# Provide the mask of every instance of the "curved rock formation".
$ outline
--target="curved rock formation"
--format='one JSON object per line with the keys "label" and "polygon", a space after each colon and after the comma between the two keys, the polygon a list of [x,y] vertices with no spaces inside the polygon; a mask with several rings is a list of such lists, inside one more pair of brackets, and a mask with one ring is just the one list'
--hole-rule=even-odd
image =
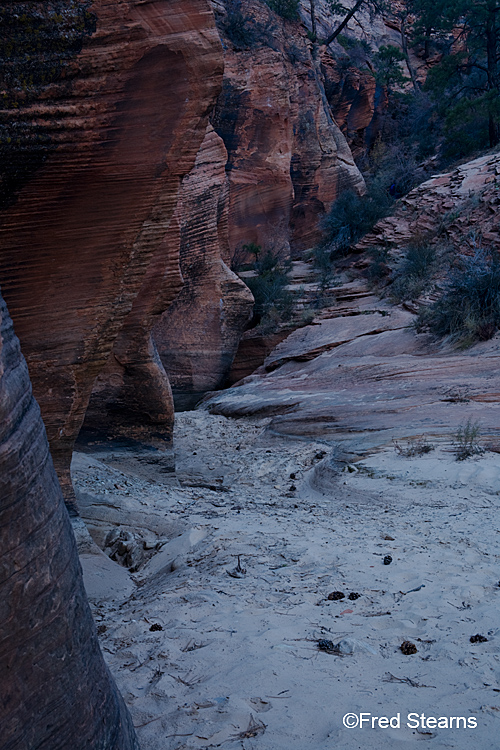
{"label": "curved rock formation", "polygon": [[225,166],[227,153],[221,139],[210,125],[192,171],[183,181],[176,213],[176,219],[180,228],[181,268],[184,281],[182,292],[154,328],[154,338],[170,381],[178,409],[190,407],[208,390],[213,390],[220,386],[231,365],[243,330],[251,315],[253,304],[252,294],[242,281],[229,269],[230,255],[227,231],[227,181]]}
{"label": "curved rock formation", "polygon": [[128,712],[103,661],[84,589],[73,533],[54,470],[39,409],[32,395],[28,372],[4,302],[0,296],[0,679],[0,750],[31,750],[38,747],[56,750],[139,750]]}
{"label": "curved rock formation", "polygon": [[175,206],[180,178],[189,171],[205,132],[208,114],[220,89],[222,72],[221,50],[211,11],[205,0],[155,0],[145,3],[138,0],[96,0],[91,7],[98,27],[62,81],[47,88],[37,102],[28,105],[28,119],[44,123],[44,131],[57,147],[20,194],[16,204],[4,214],[1,230],[0,277],[27,363],[46,426],[53,457],[67,502],[73,499],[68,467],[72,448],[78,434],[96,375],[103,369],[117,334],[123,330],[115,351],[119,368],[117,390],[121,389],[120,377],[126,369],[126,393],[134,393],[138,378],[152,382],[148,397],[151,414],[170,430],[173,415],[167,385],[155,381],[161,370],[149,345],[148,335],[152,317],[176,294],[180,281],[176,252],[164,241]]}

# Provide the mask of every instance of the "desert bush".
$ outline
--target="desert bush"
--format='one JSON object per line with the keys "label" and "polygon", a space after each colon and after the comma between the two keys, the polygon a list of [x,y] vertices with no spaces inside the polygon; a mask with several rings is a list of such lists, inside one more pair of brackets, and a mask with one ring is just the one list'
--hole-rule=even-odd
{"label": "desert bush", "polygon": [[482,454],[485,450],[476,442],[480,432],[479,423],[469,419],[465,424],[460,426],[455,436],[454,443],[454,451],[457,461],[461,461],[478,454]]}
{"label": "desert bush", "polygon": [[352,190],[347,190],[341,194],[332,206],[331,210],[323,220],[322,225],[324,235],[323,246],[328,247],[330,254],[330,260],[344,256],[350,247],[354,244],[375,225],[377,221],[387,213],[393,202],[385,191],[370,190],[366,195],[361,196]]}
{"label": "desert bush", "polygon": [[268,6],[275,12],[284,19],[292,21],[298,19],[298,14],[299,4],[298,0],[266,0]]}
{"label": "desert bush", "polygon": [[474,256],[461,256],[457,263],[457,267],[450,273],[445,292],[441,298],[420,313],[417,322],[417,330],[427,329],[439,336],[450,336],[463,346],[468,346],[479,340],[489,340],[500,327],[500,262],[496,253],[490,254],[482,248],[476,248]]}
{"label": "desert bush", "polygon": [[424,438],[420,438],[415,440],[413,439],[408,440],[406,444],[402,445],[394,441],[395,450],[398,455],[409,458],[426,454],[434,450],[434,446]]}
{"label": "desert bush", "polygon": [[364,273],[365,277],[372,283],[377,284],[385,280],[390,275],[391,271],[387,264],[388,256],[388,252],[387,248],[375,246],[368,249],[367,252],[370,258],[370,263]]}
{"label": "desert bush", "polygon": [[318,275],[318,289],[317,302],[316,307],[321,306],[321,300],[326,293],[339,284],[335,277],[335,269],[332,260],[332,255],[331,250],[326,244],[321,244],[314,247],[310,253],[310,257],[313,261],[313,263]]}
{"label": "desert bush", "polygon": [[351,190],[344,191],[334,203],[330,211],[322,221],[321,226],[323,233],[322,240],[310,253],[319,276],[318,290],[321,297],[333,287],[337,285],[335,281],[335,269],[336,263],[346,257],[350,248],[365,234],[372,229],[378,220],[387,214],[393,201],[387,192],[375,189],[362,196]]}
{"label": "desert bush", "polygon": [[417,149],[415,145],[407,142],[411,140],[402,137],[398,128],[392,134],[386,126],[383,132],[371,149],[362,166],[368,189],[368,195],[372,195],[381,206],[385,214],[389,212],[395,200],[405,195],[425,178],[425,172],[417,162]]}
{"label": "desert bush", "polygon": [[435,267],[436,256],[435,249],[425,240],[421,240],[417,239],[407,248],[404,259],[397,272],[391,288],[391,296],[395,301],[400,302],[406,299],[417,299],[425,291],[429,284],[433,268]]}
{"label": "desert bush", "polygon": [[226,5],[226,16],[222,24],[222,28],[225,33],[232,43],[236,50],[242,50],[252,48],[259,40],[259,31],[252,17],[243,13],[240,0],[227,0]]}
{"label": "desert bush", "polygon": [[291,262],[280,253],[270,249],[263,252],[260,246],[251,243],[243,248],[254,255],[255,260],[252,266],[255,276],[243,279],[254,296],[255,303],[254,308],[254,321],[266,330],[275,330],[281,323],[290,319],[293,314],[293,297],[286,288],[290,281],[289,277]]}

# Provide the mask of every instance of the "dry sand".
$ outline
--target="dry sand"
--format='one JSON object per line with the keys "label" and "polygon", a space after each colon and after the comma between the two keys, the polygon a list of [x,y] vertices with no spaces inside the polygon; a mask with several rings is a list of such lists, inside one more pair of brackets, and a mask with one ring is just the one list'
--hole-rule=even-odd
{"label": "dry sand", "polygon": [[[133,575],[90,545],[81,558],[104,654],[130,709],[143,750],[174,750],[218,747],[251,750],[296,750],[405,748],[412,743],[428,741],[433,748],[498,748],[497,734],[500,728],[500,562],[499,555],[500,455],[491,452],[458,463],[445,441],[427,455],[406,459],[389,448],[348,466],[333,444],[281,439],[266,431],[269,419],[228,419],[199,411],[178,414],[175,440],[178,470],[175,477],[161,472],[153,459],[108,453],[76,453],[73,471],[83,510],[94,539],[102,546],[108,532],[117,526],[137,540],[136,550],[150,558]],[[477,728],[411,728],[406,725],[409,712],[424,716],[476,718]],[[401,728],[343,728],[342,717],[348,712],[390,717],[400,714]],[[341,653],[328,653],[317,648],[320,638],[341,645]],[[398,647],[407,639],[416,645],[417,653],[405,656]],[[333,591],[343,591],[345,599],[331,601],[326,597]],[[474,634],[483,634],[487,642],[470,643]],[[392,555],[392,564],[382,563],[385,555]]]}

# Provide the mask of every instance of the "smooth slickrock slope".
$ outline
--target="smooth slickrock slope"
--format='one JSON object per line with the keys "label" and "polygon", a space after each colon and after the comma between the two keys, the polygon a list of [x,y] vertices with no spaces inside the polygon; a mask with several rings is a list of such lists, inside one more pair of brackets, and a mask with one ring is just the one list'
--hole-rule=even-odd
{"label": "smooth slickrock slope", "polygon": [[72,447],[81,425],[95,377],[103,368],[116,337],[125,324],[114,354],[116,361],[113,386],[117,408],[123,408],[123,383],[134,414],[135,386],[139,377],[152,421],[161,422],[168,440],[173,415],[169,391],[148,340],[154,314],[161,312],[180,288],[178,257],[165,239],[175,205],[180,178],[190,170],[205,132],[208,115],[221,86],[222,54],[212,14],[205,0],[159,0],[152,2],[98,0],[91,6],[97,20],[97,29],[71,67],[71,76],[45,90],[42,99],[32,104],[32,118],[44,121],[45,132],[58,147],[21,193],[16,204],[4,214],[1,229],[0,279],[23,349],[47,429],[51,450],[67,502],[72,502],[69,466]]}
{"label": "smooth slickrock slope", "polygon": [[461,353],[449,347],[438,348],[426,334],[417,335],[412,329],[413,314],[371,297],[359,282],[340,287],[337,293],[338,307],[323,312],[323,320],[294,332],[275,349],[256,373],[235,386],[207,400],[204,407],[213,413],[233,417],[248,415],[272,417],[271,429],[279,434],[334,441],[351,453],[358,454],[392,444],[393,440],[422,437],[452,440],[460,425],[464,425],[472,412],[482,435],[493,446],[499,446],[498,414],[500,399],[497,374],[500,366],[500,341],[497,337]]}
{"label": "smooth slickrock slope", "polygon": [[33,750],[37,748],[51,750],[137,750],[138,746],[128,712],[103,661],[84,589],[73,533],[54,470],[39,409],[32,395],[28,372],[4,302],[0,296],[0,693],[0,750]]}

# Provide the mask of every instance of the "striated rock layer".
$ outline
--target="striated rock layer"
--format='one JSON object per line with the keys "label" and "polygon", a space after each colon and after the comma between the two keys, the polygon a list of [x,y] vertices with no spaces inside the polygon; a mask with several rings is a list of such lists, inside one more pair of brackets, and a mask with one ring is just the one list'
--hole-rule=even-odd
{"label": "striated rock layer", "polygon": [[234,358],[241,334],[251,315],[253,307],[253,297],[247,286],[229,269],[230,257],[227,227],[227,179],[225,170],[226,152],[223,142],[210,125],[192,171],[183,181],[175,216],[180,230],[180,257],[184,286],[179,296],[161,318],[154,330],[154,339],[171,383],[177,408],[185,408],[194,404],[206,391],[215,389],[220,386]]}
{"label": "striated rock layer", "polygon": [[460,165],[447,173],[435,175],[415,188],[400,200],[391,215],[379,221],[371,232],[364,236],[354,249],[359,253],[375,246],[400,249],[417,237],[449,243],[459,252],[470,252],[475,243],[498,249],[500,242],[500,225],[498,219],[500,168],[500,155],[489,154]]}
{"label": "striated rock layer", "polygon": [[5,304],[0,296],[0,692],[0,750],[29,750],[36,748],[87,750],[139,750],[128,712],[103,661],[84,589],[73,533],[54,470],[39,409],[32,395],[26,363],[22,357]]}
{"label": "striated rock layer", "polygon": [[254,416],[271,416],[269,429],[274,434],[319,439],[342,448],[348,454],[358,455],[393,444],[393,440],[426,438],[452,444],[459,429],[470,415],[464,407],[466,401],[474,402],[474,418],[480,423],[481,435],[498,448],[500,399],[497,374],[500,363],[498,339],[482,343],[464,352],[433,345],[426,334],[416,334],[411,328],[414,317],[411,313],[381,301],[371,295],[359,281],[336,289],[337,306],[322,312],[323,318],[312,325],[293,332],[271,353],[258,371],[235,386],[206,400],[203,407],[211,412],[229,417]]}
{"label": "striated rock layer", "polygon": [[[173,417],[168,384],[148,338],[153,317],[166,307],[181,285],[176,250],[166,236],[175,206],[180,178],[189,172],[205,132],[208,114],[221,87],[222,66],[220,44],[207,0],[138,1],[98,0],[91,5],[98,26],[62,82],[48,87],[38,101],[28,105],[32,120],[44,123],[45,132],[57,148],[20,193],[16,204],[4,214],[1,228],[0,279],[27,360],[34,389],[46,426],[52,453],[67,501],[72,501],[69,467],[71,451],[84,415],[96,375],[103,369],[117,334],[121,333],[114,352],[116,366],[110,368],[108,387],[116,396],[117,410],[127,401],[133,414],[140,399],[153,420],[161,423],[168,438]],[[138,380],[146,395],[137,395]]]}

